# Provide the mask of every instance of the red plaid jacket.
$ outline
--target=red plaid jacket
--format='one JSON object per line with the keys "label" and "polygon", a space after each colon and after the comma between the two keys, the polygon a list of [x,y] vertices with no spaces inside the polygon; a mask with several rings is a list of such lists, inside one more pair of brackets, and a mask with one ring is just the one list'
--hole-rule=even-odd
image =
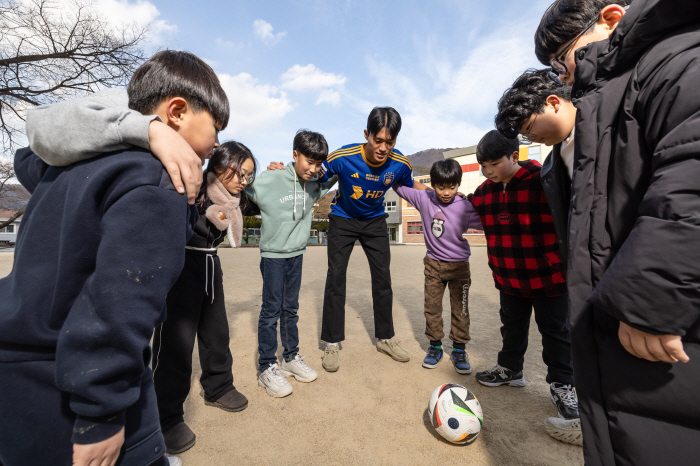
{"label": "red plaid jacket", "polygon": [[553,220],[540,180],[540,165],[534,161],[526,161],[508,184],[498,183],[488,180],[479,186],[469,198],[480,217],[487,240],[488,261],[493,273],[496,288],[507,294],[531,298],[538,298],[558,296],[567,294],[566,277],[566,265],[561,262]]}

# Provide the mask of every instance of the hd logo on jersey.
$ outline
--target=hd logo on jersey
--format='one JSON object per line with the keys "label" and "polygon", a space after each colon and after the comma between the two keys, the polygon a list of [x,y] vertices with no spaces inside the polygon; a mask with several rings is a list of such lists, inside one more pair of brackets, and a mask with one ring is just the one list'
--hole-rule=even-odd
{"label": "hd logo on jersey", "polygon": [[356,200],[361,198],[363,194],[363,192],[362,188],[357,186],[353,186],[354,193],[350,196],[351,198]]}
{"label": "hd logo on jersey", "polygon": [[387,186],[391,185],[393,181],[395,176],[393,172],[388,172],[384,174],[383,183],[384,181],[385,186]]}

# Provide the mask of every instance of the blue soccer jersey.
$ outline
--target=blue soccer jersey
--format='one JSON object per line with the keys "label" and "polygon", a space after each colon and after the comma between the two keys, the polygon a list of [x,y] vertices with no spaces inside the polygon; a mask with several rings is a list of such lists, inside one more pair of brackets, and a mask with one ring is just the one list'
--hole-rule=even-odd
{"label": "blue soccer jersey", "polygon": [[350,144],[342,147],[331,154],[323,164],[320,174],[320,181],[324,182],[334,175],[338,175],[338,190],[331,204],[331,214],[342,217],[362,220],[377,217],[385,213],[384,203],[384,193],[396,183],[413,187],[412,170],[410,162],[405,156],[395,149],[379,164],[373,164],[366,159],[364,152],[364,144]]}

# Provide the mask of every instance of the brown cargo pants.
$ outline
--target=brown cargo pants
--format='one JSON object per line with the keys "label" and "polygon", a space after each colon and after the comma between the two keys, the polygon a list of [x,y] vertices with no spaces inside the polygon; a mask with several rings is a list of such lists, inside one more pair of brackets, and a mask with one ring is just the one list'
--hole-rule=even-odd
{"label": "brown cargo pants", "polygon": [[426,336],[432,341],[442,340],[444,336],[443,325],[443,308],[442,304],[445,287],[449,286],[451,309],[451,327],[449,337],[455,343],[467,343],[470,339],[469,331],[470,323],[468,305],[468,295],[471,282],[469,262],[451,262],[434,260],[426,255],[424,259],[425,271],[425,301],[424,310],[426,321]]}

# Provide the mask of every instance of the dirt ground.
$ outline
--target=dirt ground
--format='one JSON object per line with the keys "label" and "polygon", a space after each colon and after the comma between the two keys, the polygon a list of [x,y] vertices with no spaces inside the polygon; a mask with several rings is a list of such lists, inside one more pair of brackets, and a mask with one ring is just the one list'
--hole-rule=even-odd
{"label": "dirt ground", "polygon": [[[281,465],[449,464],[472,465],[583,465],[582,449],[552,440],[544,430],[544,418],[557,415],[545,381],[546,368],[541,360],[541,339],[533,320],[524,372],[528,385],[523,388],[480,386],[471,375],[458,375],[447,358],[434,371],[420,367],[429,343],[424,334],[423,299],[423,246],[392,246],[392,276],[394,296],[394,323],[397,337],[413,359],[407,363],[396,362],[375,349],[369,265],[359,245],[355,246],[348,272],[346,319],[346,340],[341,347],[339,372],[327,373],[321,367],[321,314],[326,272],[326,247],[311,247],[305,255],[299,314],[300,348],[308,364],[320,373],[316,382],[306,384],[290,379],[295,392],[283,399],[270,398],[256,383],[257,326],[262,290],[258,248],[220,249],[230,326],[234,384],[249,400],[249,408],[237,414],[204,405],[199,382],[199,363],[195,363],[190,396],[186,403],[186,421],[197,435],[197,444],[181,456],[185,466],[205,466],[262,464]],[[472,342],[466,347],[475,372],[493,366],[500,344],[498,295],[486,262],[486,248],[474,246],[471,264],[473,282],[469,299]],[[459,383],[474,391],[484,410],[484,425],[480,437],[468,447],[448,444],[432,429],[427,413],[428,398],[438,385],[450,382]],[[0,277],[7,275],[12,267],[12,252],[0,252]],[[449,323],[449,303],[446,292],[444,318]]]}

